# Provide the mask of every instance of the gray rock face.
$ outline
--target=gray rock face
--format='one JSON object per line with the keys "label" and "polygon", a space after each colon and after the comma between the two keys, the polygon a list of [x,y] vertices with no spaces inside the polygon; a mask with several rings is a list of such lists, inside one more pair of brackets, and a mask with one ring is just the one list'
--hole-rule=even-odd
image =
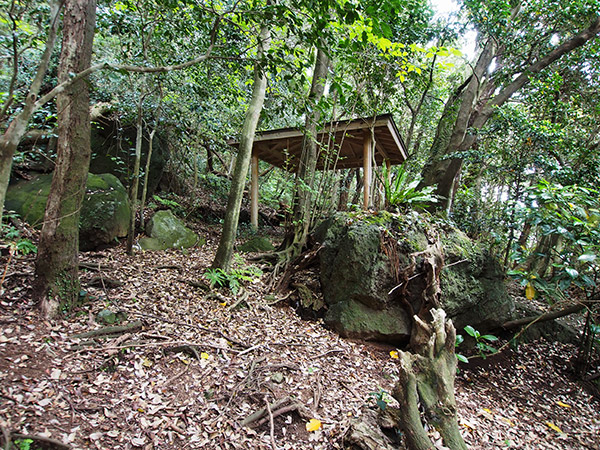
{"label": "gray rock face", "polygon": [[[418,275],[409,281],[404,298],[387,294],[399,284],[398,272],[409,266],[412,254],[426,250],[433,229],[441,238],[446,267],[441,274],[442,304],[460,331],[466,324],[485,331],[510,319],[514,306],[505,288],[503,274],[497,261],[454,228],[433,224],[424,217],[413,215],[405,218],[389,216],[381,218],[361,218],[351,214],[338,213],[321,224],[315,232],[315,238],[323,247],[319,253],[321,286],[327,309],[324,321],[343,336],[401,344],[410,338],[411,321],[406,308],[407,303],[417,310],[424,284]],[[415,272],[419,273],[419,259],[417,255]]]}
{"label": "gray rock face", "polygon": [[[131,211],[127,192],[119,180],[111,174],[104,174],[98,175],[88,174],[86,189],[81,210],[79,232],[79,247],[81,251],[93,250],[99,246],[114,243],[118,237],[123,237],[127,234],[129,217]],[[6,198],[6,209],[15,211],[26,221],[34,226],[41,227],[45,208],[51,185],[52,175],[40,175],[29,181],[24,181],[9,187]]]}
{"label": "gray rock face", "polygon": [[171,248],[188,248],[198,244],[203,245],[204,242],[200,243],[198,237],[193,231],[186,227],[184,223],[169,210],[160,210],[155,213],[146,226],[146,234],[151,237],[139,239],[139,243],[143,250],[165,250]]}

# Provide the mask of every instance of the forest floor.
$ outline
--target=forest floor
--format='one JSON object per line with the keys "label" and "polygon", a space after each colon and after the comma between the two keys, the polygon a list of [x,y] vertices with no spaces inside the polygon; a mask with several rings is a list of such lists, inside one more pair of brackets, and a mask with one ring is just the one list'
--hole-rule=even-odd
{"label": "forest floor", "polygon": [[[273,296],[264,278],[245,285],[246,299],[240,303],[225,290],[215,291],[196,286],[211,263],[217,240],[217,227],[204,226],[201,231],[208,241],[205,246],[184,251],[139,252],[127,257],[122,246],[83,254],[82,280],[89,298],[66,318],[52,322],[42,321],[30,298],[34,257],[24,257],[11,261],[0,302],[0,425],[3,433],[44,436],[81,449],[341,449],[348,427],[368,409],[376,409],[376,394],[393,403],[384,392],[391,392],[399,370],[390,347],[342,339],[317,321],[303,321],[285,301]],[[576,350],[570,345],[540,341],[522,345],[485,360],[477,359],[460,366],[456,387],[460,425],[467,443],[474,449],[600,449],[600,402],[570,378],[569,360]],[[105,308],[127,314],[120,325],[142,321],[140,326],[123,333],[93,338],[79,338],[74,335],[106,327],[96,322],[96,315]],[[279,402],[248,428],[242,422],[270,402]],[[307,432],[306,424],[312,417],[321,420],[320,430]],[[109,287],[111,280],[123,283],[117,287]],[[68,448],[46,444],[38,448]],[[7,262],[6,256],[0,262],[3,271]]]}

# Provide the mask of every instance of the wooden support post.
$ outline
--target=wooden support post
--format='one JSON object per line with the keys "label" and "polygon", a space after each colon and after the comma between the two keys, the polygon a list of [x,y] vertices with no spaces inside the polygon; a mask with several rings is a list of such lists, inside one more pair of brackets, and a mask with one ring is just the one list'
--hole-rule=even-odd
{"label": "wooden support post", "polygon": [[363,201],[363,208],[366,210],[370,207],[370,193],[372,181],[372,138],[370,130],[364,130],[363,139],[363,173],[364,183],[363,190],[364,188]]}
{"label": "wooden support post", "polygon": [[257,154],[253,151],[251,162],[251,188],[250,192],[251,208],[251,224],[256,230],[258,227],[258,201],[259,191],[258,187],[259,169],[259,159]]}

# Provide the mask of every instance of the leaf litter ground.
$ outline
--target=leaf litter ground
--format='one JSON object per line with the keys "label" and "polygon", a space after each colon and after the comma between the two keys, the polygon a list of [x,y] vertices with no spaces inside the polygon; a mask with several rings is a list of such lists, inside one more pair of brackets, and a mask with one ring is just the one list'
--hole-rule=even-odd
{"label": "leaf litter ground", "polygon": [[[284,302],[275,302],[263,280],[245,286],[246,300],[239,304],[235,297],[197,287],[212,260],[216,240],[214,234],[205,246],[187,251],[145,252],[128,257],[122,247],[84,254],[83,286],[92,297],[67,318],[53,322],[41,321],[30,299],[34,260],[27,258],[12,262],[0,302],[0,425],[5,432],[46,436],[82,449],[344,449],[342,438],[351,422],[362,415],[366,408],[376,409],[376,392],[391,391],[397,375],[396,360],[390,356],[390,347],[344,340],[315,321],[304,321]],[[463,365],[457,379],[457,398],[461,427],[467,442],[473,449],[600,449],[600,403],[569,378],[568,360],[575,350],[565,344],[536,342],[488,359]],[[74,335],[106,327],[95,321],[97,313],[106,308],[127,313],[125,324],[141,321],[143,327],[113,335],[77,339]],[[267,401],[275,407],[272,432],[267,413],[251,427],[242,426],[243,421],[264,408]],[[306,424],[316,418],[322,424],[317,431],[307,431]],[[110,289],[109,279],[123,284]]]}

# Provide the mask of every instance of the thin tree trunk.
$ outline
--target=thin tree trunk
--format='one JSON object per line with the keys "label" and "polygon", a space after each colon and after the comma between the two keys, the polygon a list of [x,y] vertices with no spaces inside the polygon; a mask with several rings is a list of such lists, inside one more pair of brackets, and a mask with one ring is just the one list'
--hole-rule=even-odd
{"label": "thin tree trunk", "polygon": [[258,56],[254,71],[254,82],[251,100],[246,115],[241,135],[240,143],[227,204],[226,214],[222,233],[216,255],[212,264],[212,268],[220,268],[224,270],[229,270],[231,263],[245,184],[250,162],[255,132],[264,102],[267,80],[265,70],[259,65],[264,53],[268,51],[270,44],[270,32],[268,26],[262,26],[259,36]]}
{"label": "thin tree trunk", "polygon": [[140,225],[143,231],[145,226],[144,211],[148,189],[148,183],[151,159],[153,152],[153,141],[157,130],[158,120],[155,127],[152,131],[149,136],[149,140],[147,158],[144,175],[143,187],[141,200],[140,205]]}
{"label": "thin tree trunk", "polygon": [[[73,306],[79,295],[78,265],[79,225],[80,210],[85,190],[91,152],[90,147],[89,88],[86,80],[81,80],[71,86],[57,97],[58,123],[58,137],[57,160],[46,208],[38,249],[35,284],[37,295],[42,313],[47,316],[57,315],[60,306],[67,310]],[[70,78],[70,74],[82,71],[90,66],[96,15],[96,0],[67,0],[65,5],[62,47],[58,72],[59,83]]]}
{"label": "thin tree trunk", "polygon": [[141,160],[141,154],[143,135],[143,105],[144,95],[140,93],[137,110],[136,131],[135,157],[132,178],[132,183],[130,191],[131,212],[130,217],[126,251],[128,255],[133,255],[133,246],[135,235],[135,223],[138,207],[138,201],[139,179]]}
{"label": "thin tree trunk", "polygon": [[5,132],[0,138],[0,228],[2,221],[2,217],[7,190],[10,178],[13,156],[21,139],[26,132],[28,122],[36,107],[36,101],[38,97],[44,77],[46,73],[56,40],[57,29],[59,25],[59,15],[63,2],[59,0],[50,2],[50,25],[46,42],[46,46],[28,93],[22,110],[13,120]]}
{"label": "thin tree trunk", "polygon": [[296,180],[296,199],[294,204],[293,223],[294,228],[292,241],[288,246],[290,259],[300,254],[306,242],[311,222],[311,214],[313,206],[312,198],[315,185],[315,174],[318,155],[317,128],[320,117],[320,110],[317,106],[324,93],[329,63],[329,58],[322,49],[318,49],[309,98],[310,111],[307,115],[301,155]]}

